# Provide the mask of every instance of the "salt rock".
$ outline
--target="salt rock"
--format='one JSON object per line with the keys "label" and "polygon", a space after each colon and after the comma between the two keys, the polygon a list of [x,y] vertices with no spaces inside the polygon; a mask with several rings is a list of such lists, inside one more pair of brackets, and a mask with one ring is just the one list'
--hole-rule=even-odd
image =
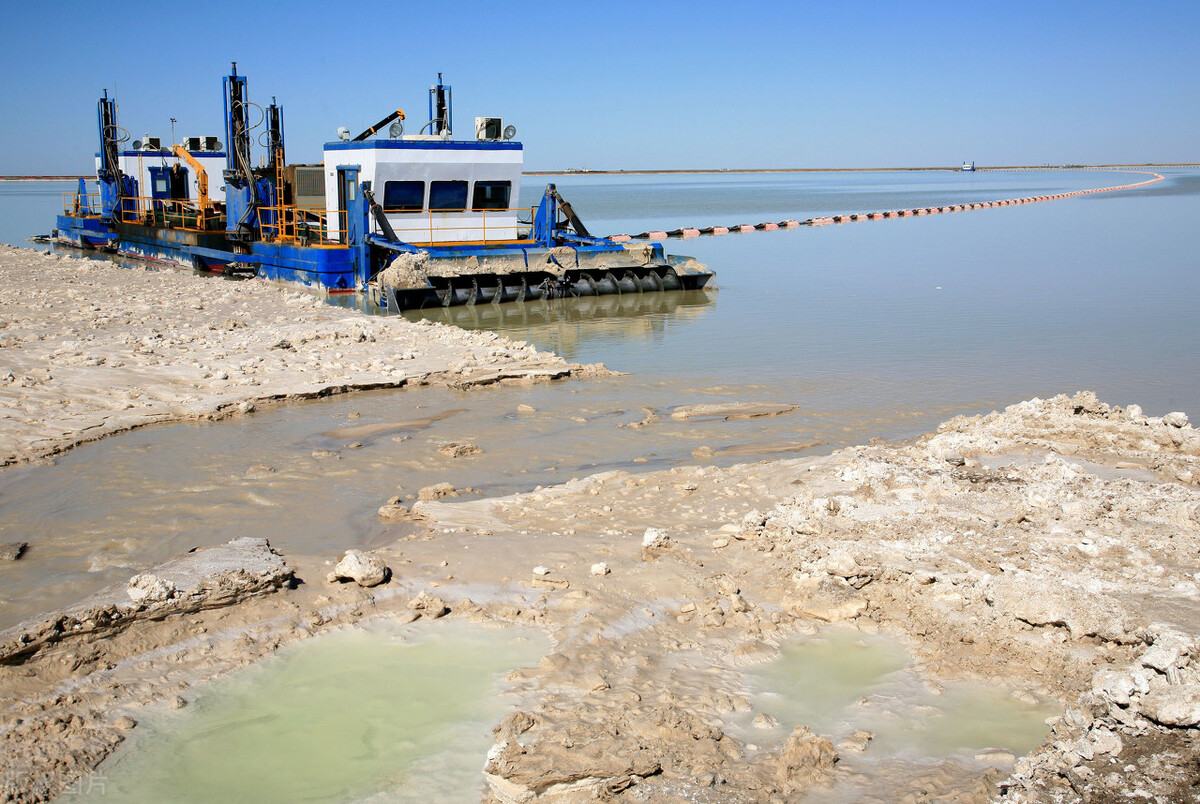
{"label": "salt rock", "polygon": [[1033,625],[1066,627],[1074,638],[1094,636],[1111,642],[1126,643],[1131,641],[1130,626],[1119,603],[1100,594],[1090,594],[1063,586],[1051,587],[1044,580],[1019,571],[1014,577],[999,577],[992,579],[987,589],[988,600],[1010,616]]}
{"label": "salt rock", "polygon": [[428,501],[458,495],[457,491],[451,483],[444,482],[421,488],[418,492],[418,499],[422,501]]}
{"label": "salt rock", "polygon": [[1100,671],[1093,676],[1092,685],[1092,693],[1103,700],[1107,700],[1120,706],[1128,706],[1135,695],[1148,691],[1148,686],[1141,678],[1127,672],[1115,671]]}
{"label": "salt rock", "polygon": [[1178,428],[1183,428],[1188,426],[1189,420],[1186,413],[1179,411],[1175,411],[1167,414],[1162,417],[1162,421],[1166,425]]}
{"label": "salt rock", "polygon": [[466,457],[479,454],[483,451],[476,445],[468,442],[451,442],[439,446],[438,451],[442,454],[453,458]]}
{"label": "salt rock", "polygon": [[14,561],[19,559],[22,555],[27,547],[27,543],[22,541],[0,544],[0,560]]}
{"label": "salt rock", "polygon": [[642,543],[643,548],[661,548],[666,547],[669,542],[669,538],[666,533],[662,529],[650,527],[645,530]]}
{"label": "salt rock", "polygon": [[1181,646],[1170,644],[1160,644],[1156,643],[1145,651],[1139,659],[1141,665],[1166,673],[1171,669],[1178,667],[1185,663]]}
{"label": "salt rock", "polygon": [[592,576],[603,576],[609,574],[610,570],[606,563],[602,562],[599,562],[591,565],[590,572]]}
{"label": "salt rock", "polygon": [[[521,711],[515,711],[504,717],[497,726],[493,728],[493,733],[501,737],[506,736],[513,739],[533,728],[538,722],[534,715]],[[488,754],[488,760],[494,758],[494,752],[499,753],[495,744]]]}
{"label": "salt rock", "polygon": [[867,600],[844,579],[833,575],[826,575],[818,577],[806,576],[798,581],[796,598],[787,602],[789,608],[802,615],[830,622],[852,619],[860,615],[867,608]]}
{"label": "salt rock", "polygon": [[330,576],[331,581],[351,580],[363,587],[372,587],[383,583],[388,579],[390,572],[384,561],[377,556],[364,553],[358,550],[348,550],[336,566]]}
{"label": "salt rock", "polygon": [[174,583],[152,574],[140,574],[134,576],[128,581],[127,594],[134,603],[151,603],[164,601],[173,597],[177,591]]}
{"label": "salt rock", "polygon": [[1170,726],[1193,727],[1200,725],[1200,684],[1183,684],[1164,688],[1143,700],[1140,707],[1143,714],[1158,723]]}
{"label": "salt rock", "polygon": [[1090,738],[1094,753],[1098,755],[1118,755],[1123,749],[1123,744],[1119,736],[1113,732],[1106,729],[1096,729],[1091,733]]}
{"label": "salt rock", "polygon": [[844,578],[850,578],[858,575],[858,565],[853,556],[843,551],[837,551],[827,555],[820,563],[827,573]]}
{"label": "salt rock", "polygon": [[753,726],[758,729],[767,730],[773,729],[778,726],[778,722],[776,718],[766,713],[759,713],[753,720]]}
{"label": "salt rock", "polygon": [[538,565],[533,568],[532,572],[534,575],[543,576],[549,575],[551,571],[548,567],[542,565]]}
{"label": "salt rock", "polygon": [[844,751],[851,751],[860,753],[865,751],[869,743],[874,737],[874,733],[864,730],[857,730],[842,738],[837,745],[838,749]]}
{"label": "salt rock", "polygon": [[427,592],[423,591],[414,598],[409,601],[407,605],[408,609],[421,613],[422,615],[431,619],[436,619],[445,615],[450,610],[442,599]]}
{"label": "salt rock", "polygon": [[647,561],[652,560],[672,548],[671,540],[663,530],[651,527],[646,529],[642,542],[642,560]]}
{"label": "salt rock", "polygon": [[396,502],[390,502],[378,509],[378,516],[382,522],[392,523],[422,521],[422,517],[397,500]]}
{"label": "salt rock", "polygon": [[838,754],[832,743],[828,739],[815,735],[806,726],[798,726],[789,737],[781,751],[777,773],[778,780],[785,783],[802,783],[825,775],[838,760]]}

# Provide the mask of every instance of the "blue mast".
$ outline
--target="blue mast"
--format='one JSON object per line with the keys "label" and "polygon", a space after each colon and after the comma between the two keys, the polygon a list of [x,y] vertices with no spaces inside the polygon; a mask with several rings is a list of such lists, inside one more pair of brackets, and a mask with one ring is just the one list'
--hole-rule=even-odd
{"label": "blue mast", "polygon": [[429,107],[429,117],[432,134],[439,135],[445,132],[449,134],[452,130],[452,88],[442,83],[442,72],[438,72],[438,84],[430,88]]}
{"label": "blue mast", "polygon": [[119,135],[120,129],[116,122],[116,101],[109,98],[106,89],[104,95],[98,102],[98,122],[100,145],[100,163],[98,174],[101,196],[101,218],[108,225],[118,220],[124,197],[134,198],[137,194],[136,179],[124,175],[119,167],[120,144],[122,140]]}
{"label": "blue mast", "polygon": [[258,198],[256,184],[252,171],[251,148],[248,120],[248,102],[246,77],[237,75],[236,62],[232,62],[231,75],[224,77],[224,111],[226,140],[228,144],[227,167],[223,174],[226,184],[227,236],[233,241],[247,243],[256,239]]}

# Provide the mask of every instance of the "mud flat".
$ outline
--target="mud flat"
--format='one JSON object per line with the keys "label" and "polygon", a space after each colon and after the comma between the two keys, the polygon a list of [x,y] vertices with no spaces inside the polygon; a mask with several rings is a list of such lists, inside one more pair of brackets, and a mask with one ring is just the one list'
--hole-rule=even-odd
{"label": "mud flat", "polygon": [[[1193,799],[1200,732],[1200,559],[1200,435],[1181,413],[1149,418],[1134,406],[1115,409],[1083,393],[1022,403],[986,416],[954,419],[913,443],[852,447],[824,456],[721,468],[696,466],[642,474],[609,472],[520,495],[471,501],[445,497],[380,508],[381,521],[398,523],[396,543],[368,554],[280,557],[252,539],[150,571],[69,610],[34,619],[0,635],[0,790],[9,800],[40,801],[73,788],[123,741],[147,707],[186,707],[196,696],[194,685],[268,656],[281,645],[370,619],[460,618],[540,627],[554,644],[540,663],[508,675],[521,704],[495,725],[493,749],[479,760],[488,802],[652,801],[771,802],[817,799],[861,785],[860,801],[1180,801]],[[933,689],[957,681],[985,682],[1019,699],[1055,705],[1043,744],[1023,757],[997,750],[946,758],[886,758],[867,780],[853,757],[871,758],[874,742],[862,731],[815,733],[804,723],[782,723],[783,737],[759,740],[735,727],[740,718],[768,722],[778,713],[757,709],[745,680],[751,666],[777,657],[784,642],[832,625],[898,638],[914,658],[913,670]]]}
{"label": "mud flat", "polygon": [[369,318],[328,305],[314,295],[255,280],[227,281],[215,276],[203,280],[175,269],[124,269],[110,263],[0,246],[0,466],[52,455],[78,444],[152,423],[243,415],[268,402],[308,398],[349,391],[434,383],[470,386],[505,381],[534,381],[603,370],[567,364],[559,357],[490,333],[470,332],[438,324],[417,324],[396,317]]}

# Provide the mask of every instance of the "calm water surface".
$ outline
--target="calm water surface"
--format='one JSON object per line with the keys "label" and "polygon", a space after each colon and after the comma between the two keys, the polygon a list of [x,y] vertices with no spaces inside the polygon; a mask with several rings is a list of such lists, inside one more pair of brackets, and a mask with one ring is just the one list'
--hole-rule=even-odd
{"label": "calm water surface", "polygon": [[[458,392],[440,389],[365,394],[268,410],[244,420],[150,428],[79,448],[49,465],[0,472],[0,541],[26,540],[31,548],[20,562],[0,566],[0,626],[69,600],[195,546],[248,534],[266,536],[286,553],[334,554],[349,546],[389,542],[398,526],[378,524],[374,511],[387,499],[442,480],[496,495],[612,468],[639,470],[690,462],[697,446],[713,448],[718,465],[765,458],[770,450],[794,447],[783,455],[822,453],[844,444],[916,436],[954,414],[985,412],[1027,398],[1091,388],[1111,404],[1141,403],[1152,415],[1178,409],[1200,418],[1200,358],[1197,353],[1200,172],[1173,170],[1167,181],[1143,189],[998,209],[668,242],[668,251],[693,255],[717,271],[720,290],[409,313],[502,332],[581,362],[602,362],[629,375],[609,380]],[[603,233],[745,223],[1045,194],[1142,180],[1103,172],[946,173],[721,174],[704,176],[552,177],[592,230]],[[0,241],[15,243],[51,228],[62,194],[71,184],[0,183]],[[664,415],[675,405],[724,400],[794,401],[797,413],[747,422],[679,423]],[[321,435],[357,415],[356,424],[402,420],[459,409],[425,430],[386,434],[355,449]],[[436,451],[440,444],[468,439],[485,450],[477,458],[450,460]],[[660,412],[662,423],[639,429],[618,426],[642,420],[647,410]],[[528,177],[526,197],[540,195],[541,177]],[[520,403],[536,407],[534,414],[517,414]]]}
{"label": "calm water surface", "polygon": [[535,665],[551,646],[541,632],[456,622],[401,625],[384,621],[283,647],[277,654],[241,672],[191,690],[192,704],[180,711],[148,710],[130,741],[100,767],[103,784],[93,784],[87,795],[61,797],[60,801],[129,802],[274,802],[329,801],[386,804],[455,804],[482,798],[484,785],[480,771],[492,741],[489,727],[518,702],[507,690],[501,676],[515,668]]}
{"label": "calm water surface", "polygon": [[[739,737],[763,750],[777,750],[799,722],[836,742],[855,731],[864,730],[873,735],[867,752],[842,751],[838,762],[844,773],[832,789],[821,793],[821,802],[840,803],[901,800],[897,767],[930,766],[947,757],[976,772],[986,767],[974,757],[982,749],[1003,749],[1019,756],[1035,748],[1049,732],[1045,720],[1058,712],[1054,705],[1018,699],[1002,686],[965,683],[932,684],[911,666],[911,657],[899,643],[884,637],[865,637],[857,630],[830,628],[811,637],[793,638],[782,643],[779,658],[747,670],[753,711],[735,717],[732,727]],[[752,718],[761,711],[779,722],[770,728],[753,725]]]}

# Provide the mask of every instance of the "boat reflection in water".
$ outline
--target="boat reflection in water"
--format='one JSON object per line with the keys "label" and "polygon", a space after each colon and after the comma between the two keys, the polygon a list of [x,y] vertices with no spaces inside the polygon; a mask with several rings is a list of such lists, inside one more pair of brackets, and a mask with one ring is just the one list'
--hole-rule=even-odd
{"label": "boat reflection in water", "polygon": [[711,290],[680,290],[651,293],[597,296],[501,304],[483,304],[404,311],[402,315],[410,320],[426,319],[471,330],[487,330],[519,340],[523,339],[542,349],[551,349],[567,359],[575,359],[582,345],[594,347],[597,342],[618,341],[631,343],[651,341],[661,337],[668,328],[693,321],[713,308],[717,294]]}

